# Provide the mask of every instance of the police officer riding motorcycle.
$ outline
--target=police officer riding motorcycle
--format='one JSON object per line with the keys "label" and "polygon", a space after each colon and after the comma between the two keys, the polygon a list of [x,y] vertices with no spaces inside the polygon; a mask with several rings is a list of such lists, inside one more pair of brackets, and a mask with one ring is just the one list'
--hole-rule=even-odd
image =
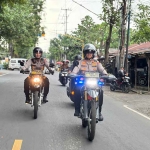
{"label": "police officer riding motorcycle", "polygon": [[[83,51],[84,59],[83,58],[80,62],[79,60],[79,65],[74,68],[70,75],[73,76],[78,75],[82,75],[86,73],[84,72],[98,72],[102,75],[107,75],[107,73],[103,66],[101,65],[102,64],[93,59],[94,57],[94,53],[95,55],[96,50],[95,46],[92,44],[86,44],[84,47]],[[74,96],[75,110],[74,116],[78,116],[80,115],[80,111],[81,95],[81,89],[76,88],[74,92]],[[99,91],[99,121],[103,121],[103,117],[101,113],[103,101],[103,90]]]}
{"label": "police officer riding motorcycle", "polygon": [[[20,67],[23,69],[19,72],[22,72],[29,68],[31,65],[31,72],[40,72],[41,74],[42,81],[42,85],[44,89],[43,97],[43,101],[44,103],[48,102],[47,97],[47,96],[49,92],[49,80],[43,73],[45,65],[46,67],[51,73],[52,75],[53,73],[54,72],[50,69],[49,64],[46,59],[42,58],[43,50],[39,47],[35,47],[33,50],[33,54],[34,58],[29,59],[24,65],[24,66]],[[32,79],[31,76],[32,78],[32,73],[30,73],[30,74],[24,81],[24,91],[26,98],[25,104],[26,103],[30,103],[31,101],[31,99],[29,95],[30,85]],[[38,80],[38,78],[36,82],[40,81]]]}
{"label": "police officer riding motorcycle", "polygon": [[63,60],[62,63],[63,63],[61,67],[60,65],[59,81],[61,82],[61,84],[65,86],[67,84],[68,80],[68,79],[69,65],[68,67],[69,61],[67,60]]}

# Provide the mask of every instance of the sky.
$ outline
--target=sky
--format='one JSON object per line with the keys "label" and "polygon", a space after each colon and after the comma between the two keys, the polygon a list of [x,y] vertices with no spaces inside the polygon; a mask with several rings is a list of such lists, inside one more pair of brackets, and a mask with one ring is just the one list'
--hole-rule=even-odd
{"label": "sky", "polygon": [[[67,14],[67,33],[70,33],[75,30],[81,22],[81,18],[82,19],[87,15],[91,16],[92,17],[94,22],[98,24],[98,23],[102,23],[101,22],[97,16],[96,14],[101,14],[102,7],[101,0],[74,0],[76,2],[73,2],[73,0],[47,0],[46,0],[43,11],[41,14],[42,18],[41,25],[45,27],[45,37],[39,37],[39,41],[37,45],[38,46],[40,46],[44,51],[48,52],[48,51],[50,44],[50,39],[53,39],[54,37],[58,37],[58,34],[64,34],[66,30],[66,23],[65,25],[66,19],[66,11],[62,9],[68,9]],[[135,12],[136,11],[137,5],[137,3],[141,2],[147,4],[149,4],[149,0],[131,0],[133,1],[132,8]],[[92,13],[79,5],[76,3],[78,3],[95,13],[95,14]]]}
{"label": "sky", "polygon": [[[71,0],[46,0],[44,11],[41,13],[42,17],[41,26],[45,26],[45,37],[40,37],[39,39],[38,46],[42,47],[44,51],[48,51],[48,49],[50,45],[50,39],[53,39],[54,37],[58,37],[58,34],[64,34],[66,30],[66,24],[64,24],[66,21],[66,11],[61,9],[69,9],[67,12],[67,33],[71,33],[72,30],[73,32],[81,22],[81,18],[82,20],[86,15],[90,15],[96,23],[100,23],[100,21],[96,15],[90,12],[84,8],[77,4]],[[101,5],[100,0],[74,0],[77,2],[80,4],[81,4],[90,10],[97,14],[100,14],[101,12]]]}

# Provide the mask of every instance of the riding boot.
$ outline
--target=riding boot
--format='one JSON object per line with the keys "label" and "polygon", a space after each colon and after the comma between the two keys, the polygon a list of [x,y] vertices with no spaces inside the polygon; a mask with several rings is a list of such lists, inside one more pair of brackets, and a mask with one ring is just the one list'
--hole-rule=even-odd
{"label": "riding boot", "polygon": [[75,106],[75,111],[74,116],[79,116],[80,112],[80,108]]}
{"label": "riding boot", "polygon": [[103,121],[104,118],[103,117],[101,113],[103,102],[103,90],[100,91],[99,102],[99,121]]}
{"label": "riding boot", "polygon": [[26,98],[25,103],[29,103],[30,101],[29,95],[26,95]]}
{"label": "riding boot", "polygon": [[80,114],[80,107],[81,99],[81,95],[79,90],[75,90],[75,95],[74,96],[75,102],[74,100],[75,107],[75,111],[74,116],[79,116]]}
{"label": "riding boot", "polygon": [[48,102],[47,97],[48,96],[44,96],[43,99],[43,103],[44,103]]}

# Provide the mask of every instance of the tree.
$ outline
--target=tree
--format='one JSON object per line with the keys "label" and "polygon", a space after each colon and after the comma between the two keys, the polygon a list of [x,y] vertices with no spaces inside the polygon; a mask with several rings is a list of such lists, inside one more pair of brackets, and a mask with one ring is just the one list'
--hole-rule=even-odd
{"label": "tree", "polygon": [[150,6],[142,4],[138,4],[138,10],[139,10],[137,14],[136,14],[134,19],[135,25],[135,30],[134,28],[133,33],[132,40],[136,43],[140,43],[150,41]]}
{"label": "tree", "polygon": [[43,4],[43,2],[38,0],[39,1],[33,1],[35,2],[30,1],[22,5],[16,4],[13,5],[13,7],[6,6],[3,8],[3,12],[0,16],[1,21],[0,24],[1,31],[0,36],[4,38],[9,44],[10,53],[13,58],[13,56],[15,53],[18,57],[18,54],[24,54],[19,52],[21,51],[19,50],[28,50],[28,52],[25,52],[25,54],[29,53],[30,46],[31,47],[33,47],[38,39],[37,36],[40,31],[40,21],[41,19],[38,13],[43,10],[42,9],[41,5]]}
{"label": "tree", "polygon": [[108,24],[109,28],[108,36],[106,40],[105,51],[105,65],[108,61],[109,55],[109,51],[111,39],[113,27],[115,25],[117,25],[119,17],[117,16],[119,16],[118,5],[119,4],[118,1],[112,0],[103,0],[102,3],[103,4],[102,8],[102,12],[103,12],[100,16],[101,19],[107,24]]}

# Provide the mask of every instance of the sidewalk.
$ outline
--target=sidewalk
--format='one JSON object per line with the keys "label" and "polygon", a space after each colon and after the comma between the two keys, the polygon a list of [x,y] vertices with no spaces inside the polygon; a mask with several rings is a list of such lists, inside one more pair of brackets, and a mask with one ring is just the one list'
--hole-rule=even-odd
{"label": "sidewalk", "polygon": [[123,93],[120,91],[113,91],[115,92],[110,91],[110,90],[109,86],[106,86],[102,89],[104,89],[104,94],[108,95],[109,96],[114,98],[115,100],[120,101],[124,103],[124,105],[126,105],[135,110],[149,117],[150,117],[150,97],[149,93],[143,94],[142,93],[140,94],[137,93],[132,91],[128,93]]}

